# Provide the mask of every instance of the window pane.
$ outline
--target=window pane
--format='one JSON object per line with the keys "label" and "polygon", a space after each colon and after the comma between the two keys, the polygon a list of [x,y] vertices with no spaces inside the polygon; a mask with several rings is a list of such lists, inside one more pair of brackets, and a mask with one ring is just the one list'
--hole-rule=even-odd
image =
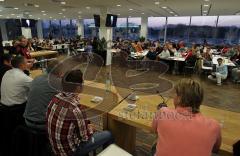
{"label": "window pane", "polygon": [[77,25],[77,21],[78,20],[75,19],[71,20],[71,24],[70,35],[72,37],[76,37],[78,28]]}
{"label": "window pane", "polygon": [[210,44],[215,44],[216,36],[216,28],[217,16],[193,16],[191,19],[191,25],[189,31],[189,41],[190,43],[194,42],[199,44],[203,44],[205,41]]}
{"label": "window pane", "polygon": [[148,20],[148,39],[153,40],[159,40],[164,41],[165,26],[166,22],[166,18],[164,17],[149,17]]}
{"label": "window pane", "polygon": [[240,27],[240,16],[219,16],[218,24],[218,28],[217,35],[218,44],[224,44],[222,43],[229,44],[237,44],[239,43]]}
{"label": "window pane", "polygon": [[97,37],[98,35],[98,33],[99,29],[95,27],[94,19],[85,19],[83,20],[84,26],[84,34],[85,38],[90,38]]}
{"label": "window pane", "polygon": [[141,24],[141,18],[128,18],[128,38],[134,40],[138,40],[140,36]]}
{"label": "window pane", "polygon": [[124,39],[127,39],[127,18],[118,18],[117,21],[117,25],[114,29],[113,27],[113,37],[114,41],[117,37]]}
{"label": "window pane", "polygon": [[52,20],[51,23],[51,32],[53,36],[53,38],[60,38],[61,36],[60,21],[58,20]]}
{"label": "window pane", "polygon": [[71,35],[69,34],[71,33],[70,30],[71,29],[70,20],[66,19],[65,20],[61,20],[61,24],[62,36],[64,36],[66,38],[70,38]]}
{"label": "window pane", "polygon": [[7,35],[9,40],[13,40],[17,38],[17,37],[22,35],[21,27],[17,26],[15,20],[16,19],[7,19],[5,25],[6,23]]}
{"label": "window pane", "polygon": [[190,22],[190,17],[168,17],[167,34],[167,40],[170,40],[174,42],[178,42],[178,41],[182,40],[186,43],[188,43],[188,30]]}
{"label": "window pane", "polygon": [[43,20],[42,22],[43,34],[43,38],[48,38],[49,37],[50,27],[50,21],[48,20]]}

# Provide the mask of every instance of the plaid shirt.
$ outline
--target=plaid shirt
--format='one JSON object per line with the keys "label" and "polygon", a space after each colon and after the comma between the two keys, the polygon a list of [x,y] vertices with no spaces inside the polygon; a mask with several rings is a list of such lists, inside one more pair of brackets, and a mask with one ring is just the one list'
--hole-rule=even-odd
{"label": "plaid shirt", "polygon": [[74,94],[68,93],[60,93],[56,95],[55,95],[49,104],[47,114],[47,124],[49,139],[53,150],[56,156],[68,156],[73,155],[73,154],[76,150],[77,146],[82,142],[88,141],[90,137],[90,134],[88,128],[87,129],[88,122],[86,119],[86,115],[82,106],[80,106],[80,102],[78,97]]}

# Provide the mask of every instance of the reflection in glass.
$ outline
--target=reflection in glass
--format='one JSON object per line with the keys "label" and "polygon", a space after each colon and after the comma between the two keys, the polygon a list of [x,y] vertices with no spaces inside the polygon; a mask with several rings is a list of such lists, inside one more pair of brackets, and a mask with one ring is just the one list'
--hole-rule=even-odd
{"label": "reflection in glass", "polygon": [[127,39],[127,18],[118,18],[117,21],[117,25],[114,29],[113,27],[113,39],[116,40],[117,38],[118,37],[123,39]]}
{"label": "reflection in glass", "polygon": [[96,37],[98,36],[99,28],[96,28],[95,26],[94,19],[85,19],[83,20],[84,26],[84,37],[87,38],[91,38]]}

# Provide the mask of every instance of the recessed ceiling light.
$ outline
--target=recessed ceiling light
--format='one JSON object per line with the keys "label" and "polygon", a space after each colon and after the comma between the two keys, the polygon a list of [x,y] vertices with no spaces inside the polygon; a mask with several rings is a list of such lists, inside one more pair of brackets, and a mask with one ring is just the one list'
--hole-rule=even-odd
{"label": "recessed ceiling light", "polygon": [[13,9],[18,10],[20,8],[15,8]]}
{"label": "recessed ceiling light", "polygon": [[129,10],[131,11],[134,10],[130,8]]}
{"label": "recessed ceiling light", "polygon": [[6,18],[10,18],[8,15]]}
{"label": "recessed ceiling light", "polygon": [[20,16],[17,16],[17,18],[20,18]]}
{"label": "recessed ceiling light", "polygon": [[28,16],[32,16],[34,15],[30,15]]}
{"label": "recessed ceiling light", "polygon": [[53,19],[56,20],[58,19]]}
{"label": "recessed ceiling light", "polygon": [[2,16],[1,14],[0,17]]}
{"label": "recessed ceiling light", "polygon": [[87,5],[86,9],[90,9],[89,5],[88,7]]}
{"label": "recessed ceiling light", "polygon": [[65,5],[66,3],[67,2],[63,1],[59,3],[63,4],[61,5]]}
{"label": "recessed ceiling light", "polygon": [[173,16],[177,16],[179,15],[175,15]]}
{"label": "recessed ceiling light", "polygon": [[25,12],[25,14],[29,14],[29,12]]}
{"label": "recessed ceiling light", "polygon": [[116,14],[119,16],[120,16],[120,14]]}
{"label": "recessed ceiling light", "polygon": [[41,18],[38,18],[39,21]]}
{"label": "recessed ceiling light", "polygon": [[165,6],[161,7],[164,9],[167,9],[167,7]]}
{"label": "recessed ceiling light", "polygon": [[3,11],[1,10],[0,10],[1,13]]}
{"label": "recessed ceiling light", "polygon": [[82,12],[80,11],[77,13],[82,14]]}
{"label": "recessed ceiling light", "polygon": [[140,13],[144,15],[146,13]]}
{"label": "recessed ceiling light", "polygon": [[121,7],[120,3],[119,5],[118,3],[117,7]]}
{"label": "recessed ceiling light", "polygon": [[6,0],[0,0],[0,2],[4,2]]}
{"label": "recessed ceiling light", "polygon": [[168,13],[172,14],[175,13],[171,11]]}
{"label": "recessed ceiling light", "polygon": [[43,14],[45,16],[48,14]]}
{"label": "recessed ceiling light", "polygon": [[203,0],[207,2],[210,0]]}
{"label": "recessed ceiling light", "polygon": [[11,14],[13,16],[16,14]]}
{"label": "recessed ceiling light", "polygon": [[57,14],[62,15],[64,13],[59,13]]}
{"label": "recessed ceiling light", "polygon": [[209,11],[205,10],[202,12],[206,12],[205,13]]}
{"label": "recessed ceiling light", "polygon": [[48,18],[53,18],[51,16]]}
{"label": "recessed ceiling light", "polygon": [[63,16],[63,18],[66,18],[66,16]]}
{"label": "recessed ceiling light", "polygon": [[40,11],[43,13],[45,13],[45,11]]}
{"label": "recessed ceiling light", "polygon": [[209,5],[208,4],[204,4],[204,7],[208,7]]}
{"label": "recessed ceiling light", "polygon": [[66,9],[62,9],[62,11],[66,11]]}
{"label": "recessed ceiling light", "polygon": [[36,4],[33,6],[38,8],[40,6]]}
{"label": "recessed ceiling light", "polygon": [[161,3],[157,1],[156,3],[155,1],[155,5],[159,5]]}

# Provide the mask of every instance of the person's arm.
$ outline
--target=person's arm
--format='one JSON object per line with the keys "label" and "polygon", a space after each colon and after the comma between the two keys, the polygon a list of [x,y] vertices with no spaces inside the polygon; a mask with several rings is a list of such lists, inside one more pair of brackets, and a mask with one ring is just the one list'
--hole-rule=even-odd
{"label": "person's arm", "polygon": [[221,135],[221,131],[220,124],[217,129],[217,138],[212,150],[213,153],[218,153],[219,150],[221,145],[222,139]]}

